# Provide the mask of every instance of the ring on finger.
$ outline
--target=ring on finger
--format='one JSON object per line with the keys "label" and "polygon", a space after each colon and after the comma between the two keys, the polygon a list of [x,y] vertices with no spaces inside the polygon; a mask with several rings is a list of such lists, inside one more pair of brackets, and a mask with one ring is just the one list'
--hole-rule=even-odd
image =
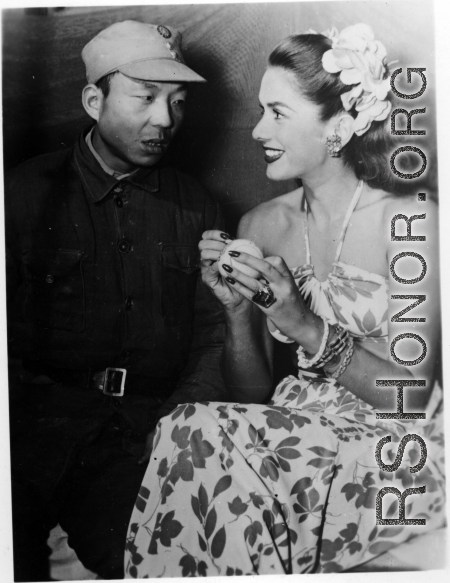
{"label": "ring on finger", "polygon": [[277,301],[272,290],[269,285],[264,285],[263,288],[254,293],[252,297],[252,301],[257,304],[267,309],[271,306]]}

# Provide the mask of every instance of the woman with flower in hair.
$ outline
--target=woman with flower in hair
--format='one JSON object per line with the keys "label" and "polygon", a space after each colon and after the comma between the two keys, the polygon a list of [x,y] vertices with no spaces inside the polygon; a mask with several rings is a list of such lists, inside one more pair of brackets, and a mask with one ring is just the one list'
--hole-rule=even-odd
{"label": "woman with flower in hair", "polygon": [[[390,260],[403,249],[424,254],[423,243],[412,241],[391,246],[391,219],[396,215],[424,215],[424,206],[415,195],[399,197],[392,192],[389,133],[390,85],[385,49],[365,24],[323,34],[310,32],[285,38],[271,53],[259,94],[262,118],[252,133],[264,150],[268,177],[273,180],[301,179],[302,187],[256,207],[242,218],[237,235],[258,245],[265,259],[234,250],[229,235],[208,230],[200,243],[203,278],[224,306],[228,326],[223,358],[223,373],[235,403],[183,404],[161,421],[156,434],[153,453],[130,523],[126,555],[126,576],[227,575],[345,571],[416,535],[441,526],[443,514],[442,442],[439,427],[439,386],[433,386],[434,358],[420,358],[416,342],[406,339],[396,345],[396,360],[389,356],[390,342],[405,326],[394,327],[388,316]],[[435,354],[438,336],[436,328],[437,293],[431,275],[427,283],[428,311],[419,331],[431,356]],[[274,342],[290,344],[299,371],[272,387]],[[377,524],[376,498],[384,486],[392,489],[384,498],[382,519],[399,517],[398,496],[413,487],[406,499],[406,519],[423,520],[426,524]],[[427,237],[426,256],[430,273],[437,255],[431,247],[436,231],[436,215],[430,202],[426,204],[426,220],[414,222],[414,233]],[[426,412],[426,419],[385,419],[376,414],[397,411],[397,387],[378,387],[376,380],[404,380],[404,412]],[[405,258],[400,276],[406,279],[417,276],[417,265]],[[407,433],[417,436],[398,457],[399,442]],[[376,445],[384,437],[381,461],[384,471],[376,460]],[[406,222],[398,221],[398,235],[406,235]],[[401,311],[401,305],[391,303],[391,315]],[[418,364],[402,366],[399,359]]]}

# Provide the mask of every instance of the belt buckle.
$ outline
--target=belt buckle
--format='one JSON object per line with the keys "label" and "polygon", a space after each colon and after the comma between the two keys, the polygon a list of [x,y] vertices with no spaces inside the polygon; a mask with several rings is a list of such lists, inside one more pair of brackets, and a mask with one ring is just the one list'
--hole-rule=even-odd
{"label": "belt buckle", "polygon": [[[108,367],[105,371],[104,381],[102,391],[105,395],[115,397],[119,397],[123,396],[125,387],[125,381],[127,373],[127,370],[122,368]],[[117,373],[121,373],[121,377],[120,380]]]}

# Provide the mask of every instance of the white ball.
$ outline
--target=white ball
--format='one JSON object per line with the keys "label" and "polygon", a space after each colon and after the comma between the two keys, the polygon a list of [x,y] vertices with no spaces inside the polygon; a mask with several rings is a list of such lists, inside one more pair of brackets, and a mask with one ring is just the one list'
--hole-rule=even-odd
{"label": "white ball", "polygon": [[223,277],[233,276],[233,273],[229,273],[223,269],[223,265],[226,264],[253,278],[257,278],[260,276],[259,272],[248,266],[241,263],[231,256],[229,255],[229,251],[233,251],[244,252],[257,258],[263,259],[263,255],[261,251],[254,243],[249,240],[241,239],[236,239],[225,246],[218,260],[219,271]]}

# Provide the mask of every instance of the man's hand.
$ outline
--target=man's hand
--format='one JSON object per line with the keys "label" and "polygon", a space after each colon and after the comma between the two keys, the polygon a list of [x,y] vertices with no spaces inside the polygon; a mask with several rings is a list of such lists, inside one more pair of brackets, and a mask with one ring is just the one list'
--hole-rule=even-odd
{"label": "man's hand", "polygon": [[138,465],[142,465],[147,462],[148,462],[149,459],[153,449],[153,445],[156,429],[154,429],[154,430],[147,434],[146,441],[144,448],[142,457],[137,461]]}

